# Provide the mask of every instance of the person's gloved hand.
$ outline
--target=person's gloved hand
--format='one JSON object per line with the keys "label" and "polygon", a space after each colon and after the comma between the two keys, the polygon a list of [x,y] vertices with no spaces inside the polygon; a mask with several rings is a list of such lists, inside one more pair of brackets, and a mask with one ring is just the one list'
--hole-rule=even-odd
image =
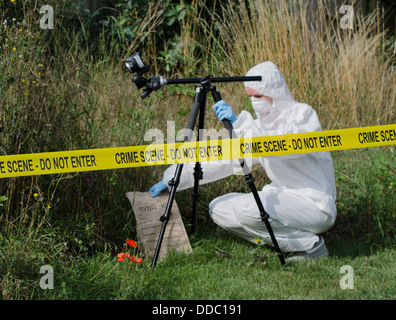
{"label": "person's gloved hand", "polygon": [[167,187],[165,183],[161,180],[161,181],[152,186],[148,192],[153,192],[151,196],[151,197],[155,197],[161,192],[167,189]]}
{"label": "person's gloved hand", "polygon": [[222,120],[227,119],[231,122],[232,125],[237,119],[237,117],[234,113],[232,109],[225,101],[221,100],[211,107],[215,110],[216,114],[220,121],[224,121]]}

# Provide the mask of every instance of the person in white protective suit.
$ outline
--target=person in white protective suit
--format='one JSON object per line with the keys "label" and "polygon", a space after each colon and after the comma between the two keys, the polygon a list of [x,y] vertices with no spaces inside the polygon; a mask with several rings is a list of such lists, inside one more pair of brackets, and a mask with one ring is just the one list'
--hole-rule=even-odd
{"label": "person in white protective suit", "polygon": [[[254,158],[249,159],[254,164],[261,164],[272,182],[258,192],[264,207],[270,217],[269,221],[272,227],[280,248],[285,253],[293,253],[288,260],[296,260],[322,257],[328,255],[328,251],[320,234],[332,227],[336,217],[336,192],[333,163],[329,152],[321,152]],[[262,76],[261,82],[245,82],[245,88],[258,119],[254,119],[251,113],[243,111],[236,117],[231,108],[225,101],[218,101],[213,107],[220,120],[227,119],[231,121],[237,137],[241,137],[243,132],[251,132],[252,136],[266,136],[321,131],[321,126],[316,112],[308,105],[294,100],[280,71],[272,62],[268,61],[257,65],[247,72],[247,76]],[[213,200],[209,205],[209,212],[214,222],[223,228],[251,242],[258,238],[272,246],[272,242],[260,214],[252,193],[229,193]],[[215,163],[207,162],[201,163],[204,175],[201,184],[219,180],[241,170],[239,161],[229,161],[225,164],[220,161]],[[178,191],[192,187],[194,182],[193,171],[195,164],[189,163],[184,165]],[[171,165],[164,173],[163,179],[149,190],[155,196],[168,187],[167,183],[174,175],[175,165]]]}

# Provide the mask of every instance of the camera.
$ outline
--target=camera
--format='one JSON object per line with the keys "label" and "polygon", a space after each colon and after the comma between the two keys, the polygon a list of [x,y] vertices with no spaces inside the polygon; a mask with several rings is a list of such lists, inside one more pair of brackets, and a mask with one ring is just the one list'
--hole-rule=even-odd
{"label": "camera", "polygon": [[152,79],[147,79],[142,76],[145,72],[149,71],[150,67],[149,65],[145,65],[140,55],[140,52],[138,52],[126,59],[125,64],[126,67],[130,73],[137,73],[131,78],[139,90],[145,86],[147,88],[139,95],[143,99],[150,95],[151,92],[159,89],[163,86],[167,84],[167,80],[163,76],[151,78]]}
{"label": "camera", "polygon": [[126,67],[130,73],[137,73],[140,75],[148,71],[150,67],[147,65],[145,65],[140,55],[140,52],[138,52],[126,59],[125,64]]}

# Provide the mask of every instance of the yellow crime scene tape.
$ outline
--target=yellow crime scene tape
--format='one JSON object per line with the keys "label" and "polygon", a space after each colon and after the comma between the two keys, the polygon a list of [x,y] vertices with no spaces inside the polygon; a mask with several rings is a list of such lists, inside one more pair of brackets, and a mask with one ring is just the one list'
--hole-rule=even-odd
{"label": "yellow crime scene tape", "polygon": [[110,148],[76,150],[68,151],[0,156],[0,178],[89,171],[128,168],[200,161],[227,160],[245,158],[273,156],[291,154],[341,150],[392,145],[396,145],[396,124],[387,125],[344,129],[293,134],[234,139],[212,140],[188,142],[184,143],[153,144],[147,145]]}

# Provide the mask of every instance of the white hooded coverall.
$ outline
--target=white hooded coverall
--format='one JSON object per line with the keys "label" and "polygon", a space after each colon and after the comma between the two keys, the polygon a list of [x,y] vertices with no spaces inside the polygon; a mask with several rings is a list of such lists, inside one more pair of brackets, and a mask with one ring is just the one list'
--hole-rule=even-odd
{"label": "white hooded coverall", "polygon": [[[325,232],[334,224],[336,216],[336,193],[333,163],[329,152],[310,153],[254,158],[248,159],[247,164],[261,164],[271,182],[258,192],[264,207],[270,217],[269,221],[272,227],[280,248],[284,252],[308,251],[320,239],[316,234]],[[273,102],[255,109],[257,120],[248,111],[241,111],[233,125],[236,135],[240,137],[249,133],[253,136],[271,136],[307,132],[322,131],[316,112],[309,105],[295,102],[279,69],[271,62],[264,62],[250,69],[246,76],[262,76],[262,82],[246,82],[244,87],[250,87],[262,95],[272,98]],[[214,222],[223,228],[251,242],[258,238],[272,246],[272,242],[260,214],[252,193],[229,193],[214,199],[209,205],[209,212]],[[222,161],[201,163],[203,172],[202,184],[222,179],[241,170],[238,159],[223,163]],[[177,191],[192,187],[194,182],[193,172],[195,163],[185,163]],[[173,177],[176,165],[171,165],[164,173],[163,180],[167,186],[169,181]],[[257,98],[252,98],[253,107]]]}

